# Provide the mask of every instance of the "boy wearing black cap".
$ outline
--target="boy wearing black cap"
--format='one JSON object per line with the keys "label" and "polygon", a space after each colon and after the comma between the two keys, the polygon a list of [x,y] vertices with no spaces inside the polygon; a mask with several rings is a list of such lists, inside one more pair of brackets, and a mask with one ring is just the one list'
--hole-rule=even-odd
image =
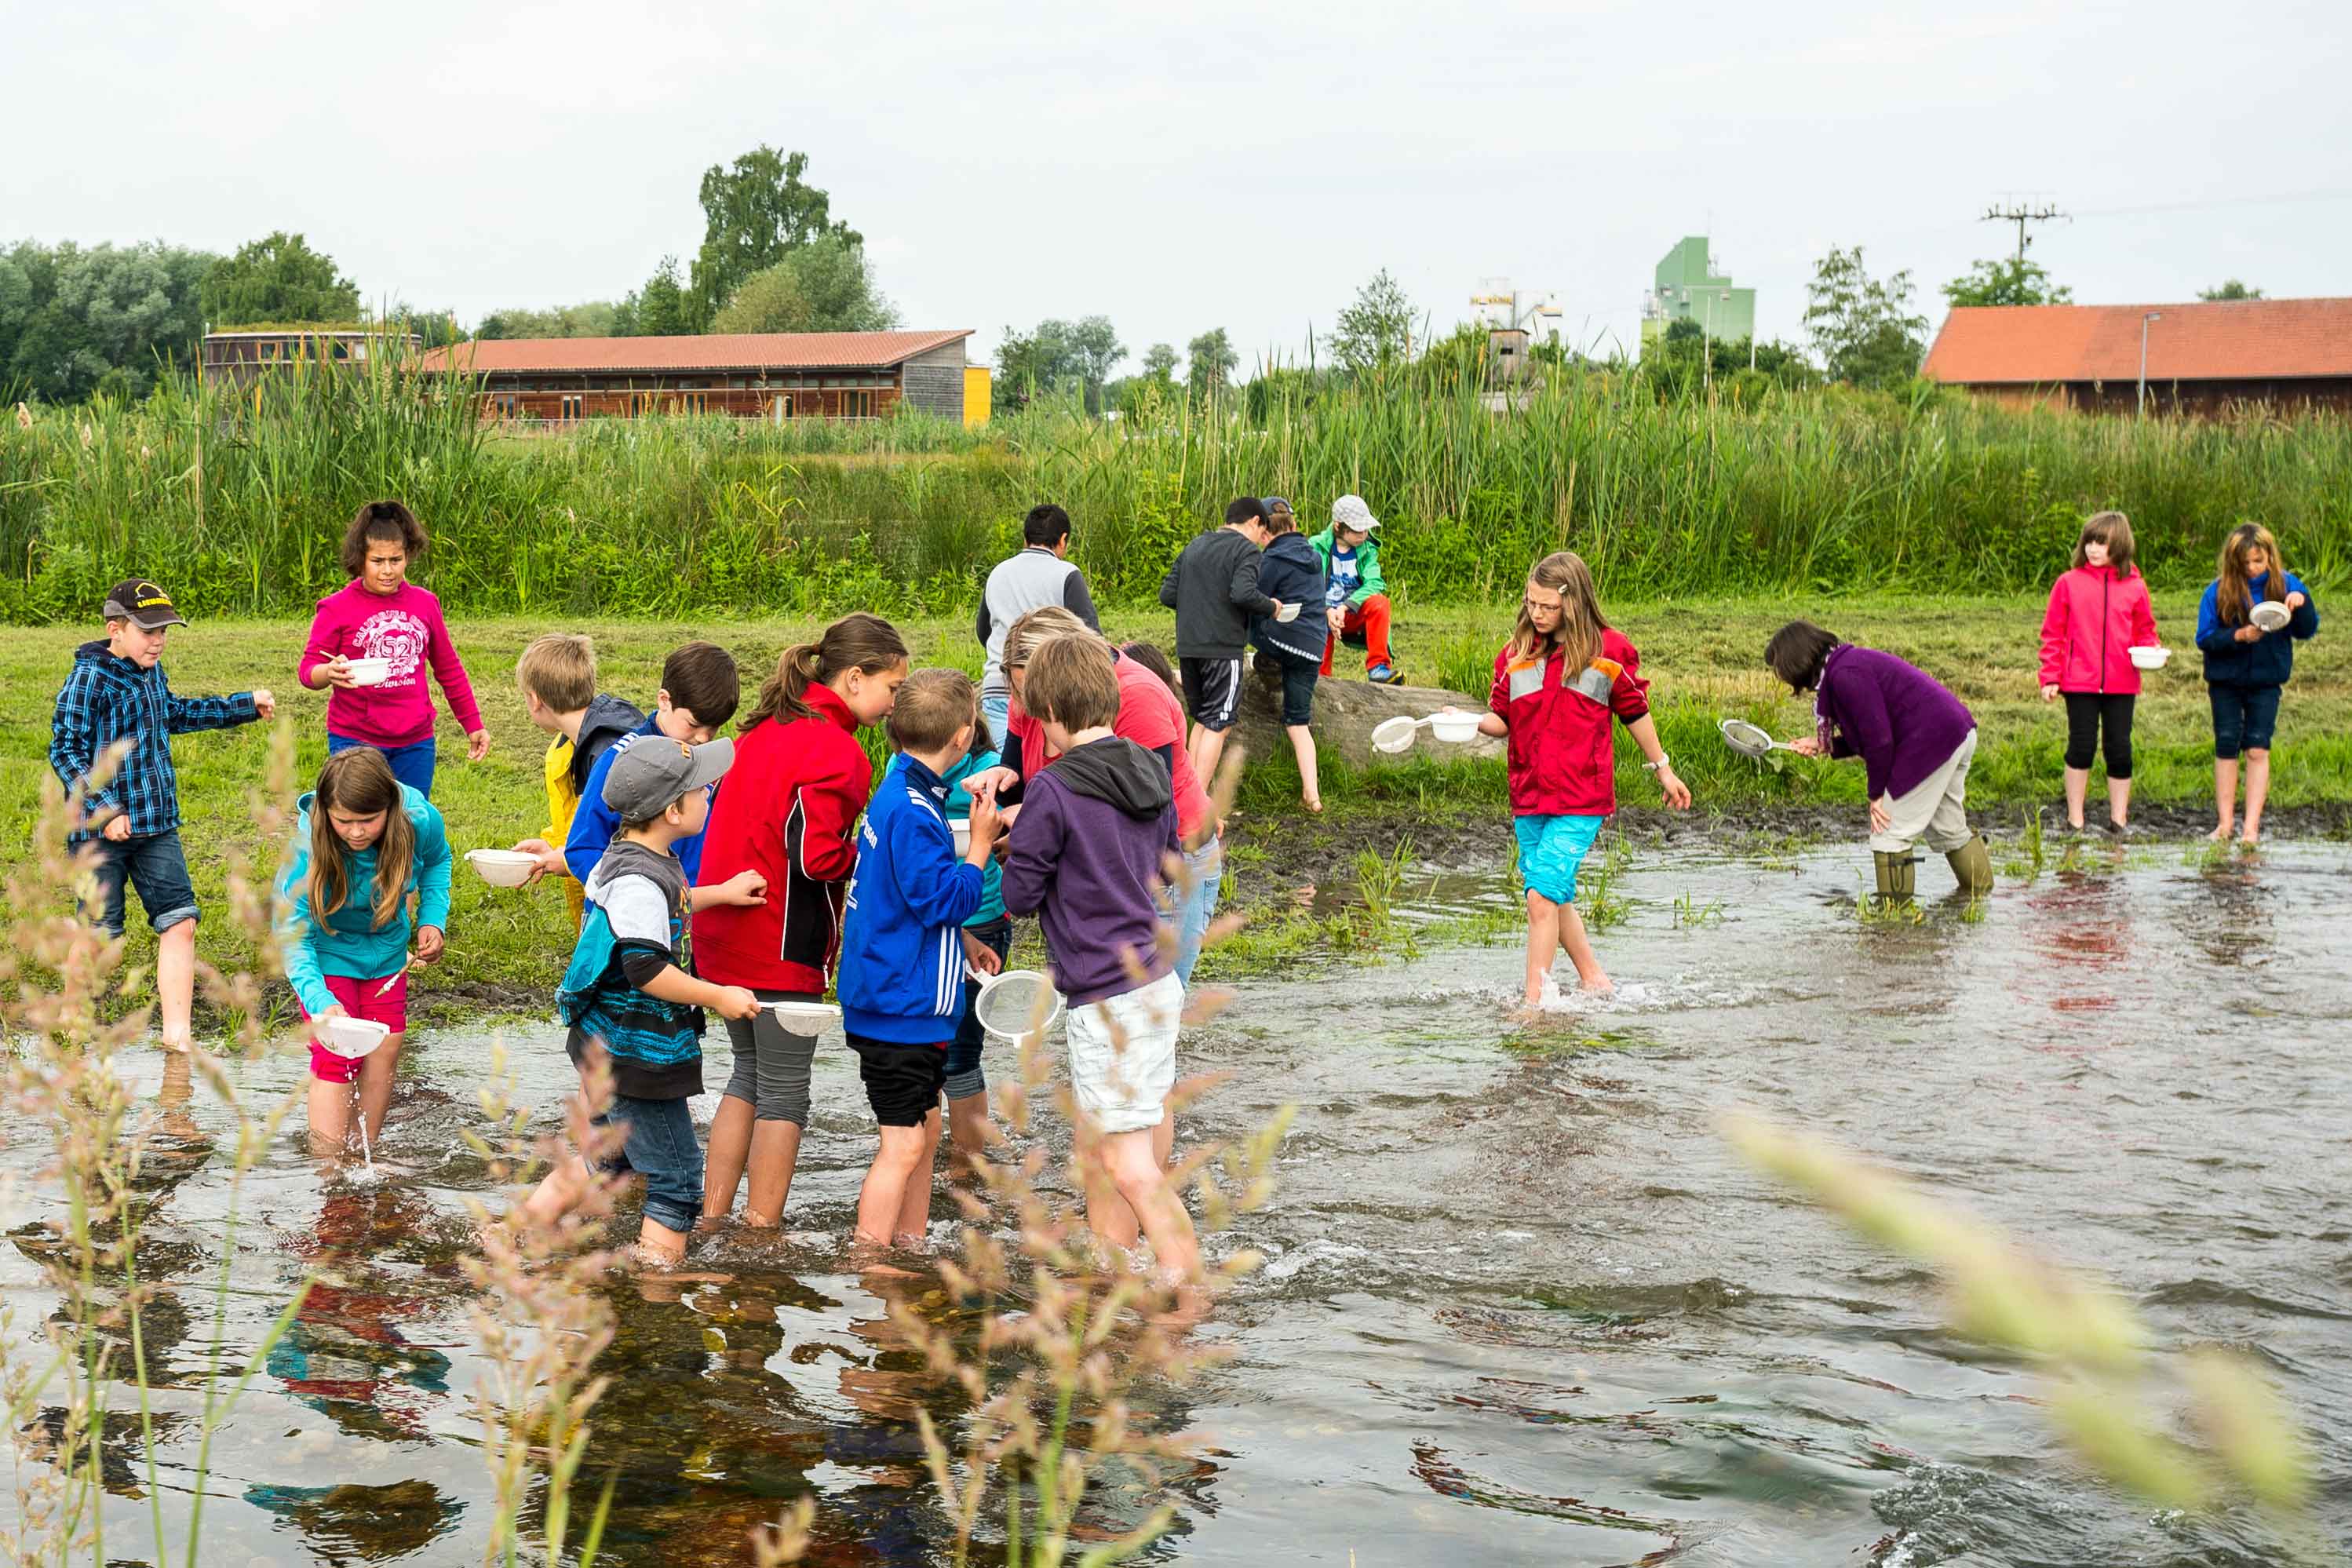
{"label": "boy wearing black cap", "polygon": [[[596,1121],[624,1123],[626,1142],[606,1169],[642,1176],[646,1191],[638,1250],[641,1259],[664,1268],[678,1262],[702,1202],[703,1158],[687,1101],[702,1091],[700,1040],[706,1007],[732,1019],[751,1019],[761,1005],[747,988],[715,985],[693,976],[687,947],[689,904],[763,902],[764,882],[755,876],[691,891],[674,846],[700,833],[708,819],[710,793],[733,762],[732,741],[717,740],[697,747],[656,732],[625,737],[610,752],[600,794],[621,826],[584,884],[585,919],[558,996],[558,1013],[569,1026],[566,1048],[576,1067],[596,1047],[606,1053],[613,1076],[614,1101]],[[585,1189],[585,1166],[571,1159],[557,1163],[527,1202],[526,1214],[548,1223],[578,1203]]]}
{"label": "boy wearing black cap", "polygon": [[175,733],[231,727],[271,716],[275,700],[267,689],[215,698],[181,698],[172,693],[160,665],[169,626],[187,625],[166,593],[151,580],[132,579],[115,585],[101,605],[108,637],[83,643],[57,700],[49,762],[68,790],[82,784],[119,742],[130,745],[105,787],[89,789],[68,844],[92,850],[100,903],[97,923],[110,937],[120,938],[125,926],[125,880],[136,890],[158,940],[156,977],[164,1047],[184,1051],[189,1043],[197,907],[178,832],[180,816],[169,737]]}

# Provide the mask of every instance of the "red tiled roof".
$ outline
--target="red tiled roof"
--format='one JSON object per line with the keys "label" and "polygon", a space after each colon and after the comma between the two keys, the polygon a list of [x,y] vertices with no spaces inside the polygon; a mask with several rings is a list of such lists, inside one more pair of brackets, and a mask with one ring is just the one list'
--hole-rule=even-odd
{"label": "red tiled roof", "polygon": [[2151,310],[2162,318],[2147,325],[2147,376],[2151,382],[2352,376],[2352,297],[2137,305],[2062,305],[1956,308],[1949,312],[1920,373],[1929,380],[1970,384],[2133,382],[2139,376],[2142,318]]}
{"label": "red tiled roof", "polygon": [[657,337],[480,340],[425,353],[419,364],[425,371],[460,370],[473,373],[651,372],[722,370],[794,370],[887,367],[971,336],[971,329],[955,331],[689,335]]}

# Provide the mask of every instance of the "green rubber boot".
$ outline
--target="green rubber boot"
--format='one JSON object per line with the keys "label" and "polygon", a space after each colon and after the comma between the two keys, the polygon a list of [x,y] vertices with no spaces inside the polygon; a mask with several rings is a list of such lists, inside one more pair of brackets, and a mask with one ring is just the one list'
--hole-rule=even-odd
{"label": "green rubber boot", "polygon": [[1874,852],[1879,900],[1887,904],[1903,904],[1912,902],[1915,897],[1916,859],[1906,850],[1900,853]]}
{"label": "green rubber boot", "polygon": [[1995,876],[1988,845],[1979,833],[1959,848],[1948,852],[1947,858],[1956,877],[1960,891],[1974,896],[1990,893],[1995,886]]}

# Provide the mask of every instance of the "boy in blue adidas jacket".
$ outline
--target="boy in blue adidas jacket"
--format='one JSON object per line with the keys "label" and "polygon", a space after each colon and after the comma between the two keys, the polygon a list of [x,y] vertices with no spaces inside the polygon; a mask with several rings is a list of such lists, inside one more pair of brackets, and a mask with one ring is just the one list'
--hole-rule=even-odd
{"label": "boy in blue adidas jacket", "polygon": [[961,925],[981,906],[987,864],[1001,826],[992,799],[973,799],[969,852],[959,862],[946,816],[946,774],[970,746],[975,705],[970,679],[958,670],[927,668],[900,686],[887,730],[898,752],[877,787],[859,831],[859,859],[847,893],[836,984],[847,1042],[859,1057],[861,1076],[880,1130],[880,1144],[860,1191],[857,1239],[874,1245],[919,1246],[927,1228],[946,1058],[965,1008]]}

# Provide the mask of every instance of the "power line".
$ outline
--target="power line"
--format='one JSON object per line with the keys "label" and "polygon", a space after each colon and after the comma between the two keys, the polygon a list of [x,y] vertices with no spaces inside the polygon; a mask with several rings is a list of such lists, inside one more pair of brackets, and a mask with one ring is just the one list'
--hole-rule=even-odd
{"label": "power line", "polygon": [[2073,215],[2084,217],[2131,216],[2226,207],[2284,204],[2331,200],[2352,199],[2352,189],[2333,189],[2242,197],[2226,197],[2090,210]]}
{"label": "power line", "polygon": [[1980,216],[1980,221],[2015,222],[2018,231],[2017,260],[2021,265],[2030,241],[2027,231],[2027,224],[2067,217],[2053,202],[2037,204],[2013,203],[2005,207],[1998,205],[1989,207]]}

